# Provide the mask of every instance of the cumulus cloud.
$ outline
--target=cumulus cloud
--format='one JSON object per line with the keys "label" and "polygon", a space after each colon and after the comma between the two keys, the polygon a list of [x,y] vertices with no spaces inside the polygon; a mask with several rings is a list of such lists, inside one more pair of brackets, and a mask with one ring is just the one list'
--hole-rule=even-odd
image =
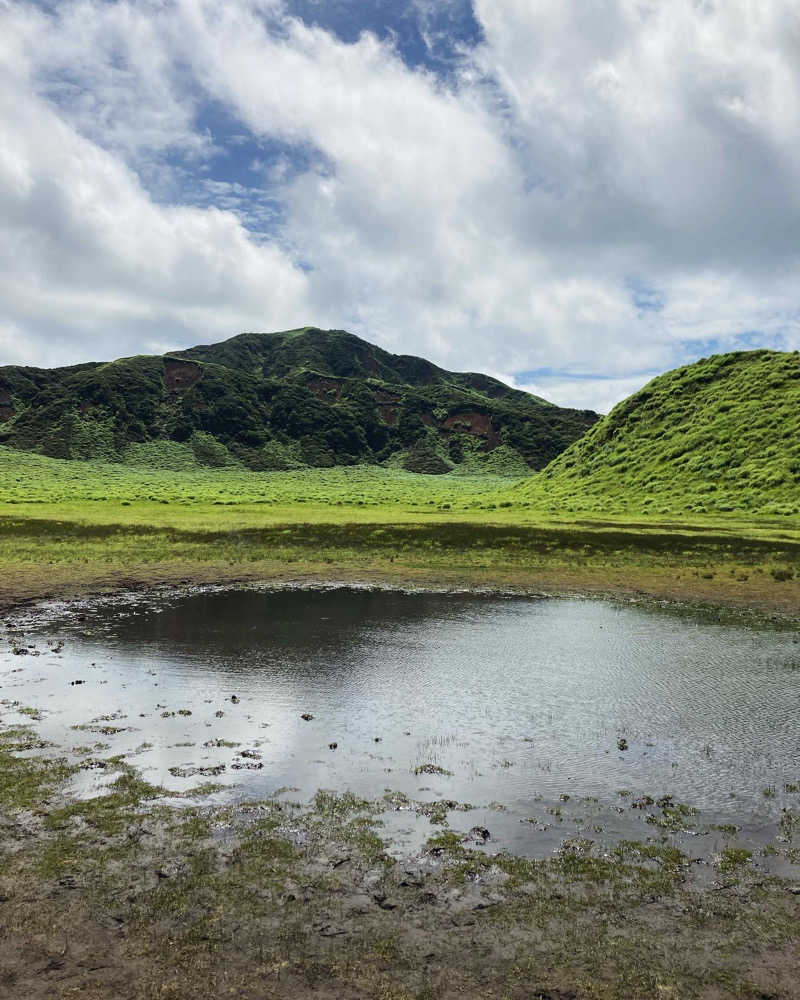
{"label": "cumulus cloud", "polygon": [[[605,409],[655,372],[710,351],[748,344],[800,347],[797,300],[800,215],[800,14],[788,0],[732,0],[724,5],[658,0],[475,0],[473,14],[482,31],[452,40],[446,76],[434,64],[409,66],[393,39],[354,30],[349,41],[297,17],[281,0],[175,0],[173,4],[81,1],[60,3],[52,14],[24,4],[0,4],[2,263],[2,359],[52,363],[207,341],[246,329],[279,329],[307,323],[348,328],[393,350],[421,354],[454,368],[515,373],[548,370],[532,389],[559,402]],[[248,151],[255,180],[210,175],[221,145],[234,141],[202,123],[207,106],[220,107],[241,132],[242,148],[268,143],[283,151],[264,166]],[[408,0],[421,34],[432,31],[428,0]]]}
{"label": "cumulus cloud", "polygon": [[[135,172],[121,158],[80,133],[53,104],[34,93],[29,63],[19,58],[8,62],[0,84],[0,133],[9,138],[0,145],[0,214],[4,236],[0,244],[0,300],[4,305],[4,323],[16,333],[8,360],[54,364],[148,350],[161,343],[229,335],[233,328],[261,325],[266,299],[274,319],[287,327],[306,301],[306,277],[283,252],[273,246],[256,246],[235,214],[214,208],[202,210],[180,205],[158,205],[145,193]],[[33,35],[38,14],[6,21],[5,45],[12,49],[11,31],[19,29],[18,42]]]}

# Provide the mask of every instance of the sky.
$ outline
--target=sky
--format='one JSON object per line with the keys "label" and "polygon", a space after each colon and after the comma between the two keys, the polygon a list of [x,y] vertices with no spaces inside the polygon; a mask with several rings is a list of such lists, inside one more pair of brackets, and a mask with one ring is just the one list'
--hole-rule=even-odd
{"label": "sky", "polygon": [[716,352],[760,347],[800,349],[800,7],[795,0],[248,0],[71,0],[28,3],[0,1],[0,364],[62,365],[216,342],[244,331],[274,331],[308,325],[345,329],[394,352],[421,355],[451,370],[485,371],[561,404],[605,411],[656,374]]}

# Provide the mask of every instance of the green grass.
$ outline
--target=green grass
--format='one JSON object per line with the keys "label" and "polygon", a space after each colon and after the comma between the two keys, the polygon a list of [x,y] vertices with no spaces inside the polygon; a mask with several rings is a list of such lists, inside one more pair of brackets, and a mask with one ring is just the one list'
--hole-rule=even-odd
{"label": "green grass", "polygon": [[[305,505],[434,508],[472,503],[488,497],[513,482],[513,476],[498,474],[459,475],[450,477],[417,475],[401,469],[364,465],[326,469],[302,469],[255,473],[242,467],[216,468],[191,466],[183,469],[174,469],[171,458],[172,442],[158,442],[148,446],[152,458],[148,468],[101,461],[64,461],[0,446],[0,480],[3,484],[0,508],[23,504],[71,505],[117,503],[119,518],[128,517],[122,507],[135,504],[222,505],[259,504],[281,506]],[[170,452],[162,463],[158,461],[158,452]]]}
{"label": "green grass", "polygon": [[540,509],[552,511],[577,510],[619,514],[644,513],[672,516],[736,513],[746,516],[797,516],[800,512],[800,353],[754,351],[715,356],[659,376],[612,411],[539,474],[511,490],[505,500],[515,503],[527,502]]}
{"label": "green grass", "polygon": [[0,605],[23,599],[83,594],[159,584],[240,580],[337,580],[388,584],[511,588],[568,592],[632,593],[795,613],[800,600],[800,523],[784,516],[696,513],[690,519],[650,515],[591,517],[563,510],[554,514],[527,503],[515,504],[498,498],[508,494],[514,480],[501,476],[419,475],[395,468],[360,466],[258,473],[238,467],[184,471],[136,468],[114,463],[57,460],[0,446]]}
{"label": "green grass", "polygon": [[8,813],[14,810],[44,810],[49,797],[76,769],[62,759],[48,761],[37,757],[18,757],[18,753],[37,741],[37,735],[33,729],[21,727],[0,732],[0,813]]}

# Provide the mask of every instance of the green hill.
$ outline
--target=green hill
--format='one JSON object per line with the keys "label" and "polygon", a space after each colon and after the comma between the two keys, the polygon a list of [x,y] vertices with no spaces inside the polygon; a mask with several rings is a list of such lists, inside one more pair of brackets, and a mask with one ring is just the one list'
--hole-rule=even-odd
{"label": "green hill", "polygon": [[160,357],[137,357],[51,370],[13,366],[0,368],[0,444],[57,458],[106,460],[171,467],[239,465],[258,470],[387,462],[418,472],[478,471],[482,469],[518,474],[543,467],[599,419],[592,411],[564,409],[481,374],[448,372],[420,358],[389,353],[346,332],[305,329],[273,334],[245,333],[220,344],[196,347]]}
{"label": "green hill", "polygon": [[504,499],[546,509],[587,510],[601,512],[697,513],[739,511],[789,515],[800,511],[800,354],[761,350],[714,356],[661,375],[619,405],[537,475],[516,485]]}

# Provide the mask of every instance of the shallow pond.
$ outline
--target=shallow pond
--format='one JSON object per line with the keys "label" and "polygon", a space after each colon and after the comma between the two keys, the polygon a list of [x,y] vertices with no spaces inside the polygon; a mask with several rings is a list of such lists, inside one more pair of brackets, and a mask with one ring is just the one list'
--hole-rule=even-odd
{"label": "shallow pond", "polygon": [[[797,633],[748,629],[595,600],[550,600],[349,589],[269,591],[235,588],[154,600],[116,601],[48,613],[8,629],[0,653],[0,714],[4,726],[33,719],[19,708],[40,711],[33,724],[42,737],[81,756],[125,753],[149,781],[180,790],[210,779],[231,787],[223,794],[259,798],[289,787],[292,799],[307,800],[320,788],[352,791],[369,799],[400,791],[417,803],[444,800],[475,806],[470,812],[448,811],[454,829],[487,826],[496,845],[531,855],[547,853],[565,837],[662,836],[681,819],[647,801],[667,795],[700,811],[686,826],[716,848],[729,842],[715,827],[734,824],[758,843],[792,831],[784,819],[800,808],[800,649]],[[402,849],[439,830],[419,808],[386,811],[387,830]],[[83,773],[76,787],[86,793],[109,779],[94,769]]]}

